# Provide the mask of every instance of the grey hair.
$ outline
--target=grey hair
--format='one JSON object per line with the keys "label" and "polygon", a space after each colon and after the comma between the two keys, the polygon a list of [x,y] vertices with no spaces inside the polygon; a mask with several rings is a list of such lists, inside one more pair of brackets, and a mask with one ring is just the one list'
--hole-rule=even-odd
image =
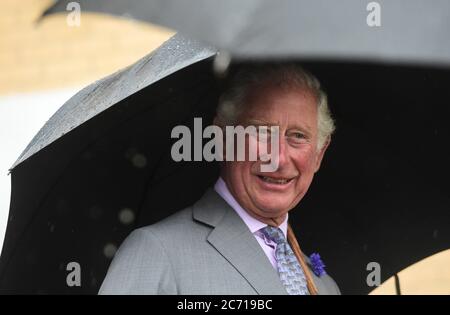
{"label": "grey hair", "polygon": [[254,66],[239,70],[232,80],[228,89],[221,95],[217,109],[216,118],[217,123],[223,126],[236,124],[240,114],[242,113],[246,96],[250,89],[268,83],[285,87],[291,87],[306,88],[316,98],[318,109],[318,150],[322,148],[333,133],[335,129],[335,123],[331,115],[328,105],[327,95],[323,90],[319,81],[314,75],[295,64],[276,64],[278,65]]}

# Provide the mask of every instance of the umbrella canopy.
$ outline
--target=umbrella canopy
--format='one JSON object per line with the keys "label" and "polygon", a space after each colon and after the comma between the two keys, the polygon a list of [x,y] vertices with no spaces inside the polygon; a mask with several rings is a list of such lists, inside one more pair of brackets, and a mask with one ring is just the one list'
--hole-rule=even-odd
{"label": "umbrella canopy", "polygon": [[[81,10],[106,13],[128,17],[166,26],[182,32],[190,37],[205,41],[229,52],[234,56],[240,58],[283,58],[288,57],[321,59],[393,62],[393,63],[450,64],[450,40],[448,34],[450,27],[450,2],[443,0],[430,1],[422,0],[384,0],[376,1],[379,5],[357,0],[343,0],[336,2],[325,0],[250,0],[246,1],[232,0],[225,1],[217,0],[157,0],[139,1],[102,0],[94,1],[80,0]],[[58,2],[47,10],[46,14],[66,11],[68,0]]]}
{"label": "umbrella canopy", "polygon": [[[105,273],[114,250],[128,233],[140,222],[153,222],[189,203],[198,198],[209,184],[206,179],[196,187],[180,180],[171,183],[171,173],[184,172],[199,179],[212,174],[208,166],[197,171],[198,164],[184,166],[170,161],[170,127],[180,124],[189,124],[191,116],[205,117],[205,122],[214,112],[216,89],[211,69],[211,58],[216,50],[176,35],[158,49],[131,66],[94,83],[82,90],[63,105],[37,134],[12,167],[12,192],[9,219],[0,264],[0,290],[8,292],[37,293],[96,293]],[[80,263],[82,270],[82,288],[68,287],[65,278],[67,264],[72,261]],[[178,198],[163,199],[158,191],[170,182],[170,190],[176,192]],[[164,211],[139,211],[151,200],[152,207],[158,204]]]}

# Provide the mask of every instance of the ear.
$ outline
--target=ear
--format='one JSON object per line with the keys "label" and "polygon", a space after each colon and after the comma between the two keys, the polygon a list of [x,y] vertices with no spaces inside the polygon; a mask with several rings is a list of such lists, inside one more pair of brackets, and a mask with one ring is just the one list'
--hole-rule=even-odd
{"label": "ear", "polygon": [[329,136],[322,147],[318,152],[316,156],[316,160],[315,163],[316,163],[314,172],[316,172],[320,169],[321,163],[325,154],[326,151],[331,141],[331,137]]}

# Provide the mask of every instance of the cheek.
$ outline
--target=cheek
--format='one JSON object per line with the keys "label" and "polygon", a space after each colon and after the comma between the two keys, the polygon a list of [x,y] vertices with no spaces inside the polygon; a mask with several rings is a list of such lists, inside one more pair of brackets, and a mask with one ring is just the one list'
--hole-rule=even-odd
{"label": "cheek", "polygon": [[246,158],[245,156],[246,161],[254,161],[261,160],[262,155],[264,155],[265,156],[268,152],[268,148],[266,144],[259,141],[258,141],[256,137],[251,136],[246,138]]}
{"label": "cheek", "polygon": [[257,161],[265,163],[269,162],[272,157],[273,152],[272,151],[272,143],[270,139],[264,139],[258,140],[258,138],[253,136],[249,136],[246,140],[246,161],[250,161],[253,162]]}
{"label": "cheek", "polygon": [[230,167],[233,179],[236,185],[239,186],[243,185],[243,182],[246,182],[251,176],[251,172],[252,164],[255,162],[243,161],[237,161],[230,163]]}
{"label": "cheek", "polygon": [[302,174],[307,174],[314,173],[315,165],[316,154],[314,150],[311,148],[305,148],[302,150],[296,150],[292,159],[294,164],[298,171]]}

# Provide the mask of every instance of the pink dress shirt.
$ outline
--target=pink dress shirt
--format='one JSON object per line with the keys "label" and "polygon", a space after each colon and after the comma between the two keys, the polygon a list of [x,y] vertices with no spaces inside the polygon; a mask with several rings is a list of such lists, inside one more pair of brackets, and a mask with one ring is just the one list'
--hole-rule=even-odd
{"label": "pink dress shirt", "polygon": [[[215,191],[232,207],[247,226],[256,239],[271,263],[273,267],[277,270],[277,265],[275,256],[276,244],[272,241],[265,238],[263,234],[259,230],[267,226],[268,225],[254,218],[250,215],[239,204],[232,195],[223,179],[220,176],[214,187]],[[285,237],[287,237],[287,225],[288,217],[286,214],[286,218],[279,227],[282,231]]]}

